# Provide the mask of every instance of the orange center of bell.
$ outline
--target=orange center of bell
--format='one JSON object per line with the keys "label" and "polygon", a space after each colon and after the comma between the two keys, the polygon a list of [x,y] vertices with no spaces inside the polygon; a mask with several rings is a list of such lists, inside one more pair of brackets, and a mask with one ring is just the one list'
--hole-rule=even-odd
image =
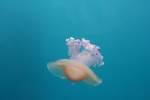
{"label": "orange center of bell", "polygon": [[85,79],[87,75],[86,76],[86,72],[83,68],[72,66],[68,66],[64,69],[64,73],[69,80],[77,82]]}

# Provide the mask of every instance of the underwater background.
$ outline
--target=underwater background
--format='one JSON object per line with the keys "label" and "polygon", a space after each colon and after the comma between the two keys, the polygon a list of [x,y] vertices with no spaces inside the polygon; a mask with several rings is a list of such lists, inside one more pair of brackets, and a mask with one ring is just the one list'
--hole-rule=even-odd
{"label": "underwater background", "polygon": [[[150,0],[0,0],[0,100],[150,100],[150,5]],[[66,80],[62,80],[52,75],[48,70],[46,66],[48,62],[52,62],[56,60],[68,57],[68,51],[65,43],[65,39],[71,36],[77,38],[81,38],[83,37],[90,40],[94,43],[100,46],[104,59],[105,65],[101,68],[95,68],[96,73],[103,79],[103,84],[97,87],[93,87],[83,83],[73,84]]]}

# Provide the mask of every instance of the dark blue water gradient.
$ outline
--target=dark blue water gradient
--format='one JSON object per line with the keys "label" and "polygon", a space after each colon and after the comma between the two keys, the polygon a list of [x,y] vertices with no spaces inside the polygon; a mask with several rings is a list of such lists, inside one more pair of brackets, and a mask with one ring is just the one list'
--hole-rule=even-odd
{"label": "dark blue water gradient", "polygon": [[[118,0],[41,0],[26,0],[22,1],[18,0],[1,0],[0,3],[0,100],[150,100],[150,80],[149,76],[150,70],[150,45],[149,47],[150,39],[150,0],[126,0],[122,1]],[[99,76],[101,76],[104,82],[101,86],[93,87],[81,83],[73,85],[70,82],[59,79],[50,74],[46,67],[47,62],[67,57],[67,48],[64,40],[71,36],[78,38],[83,37],[90,40],[94,43],[101,46],[104,57],[105,64],[102,69],[94,69]]]}

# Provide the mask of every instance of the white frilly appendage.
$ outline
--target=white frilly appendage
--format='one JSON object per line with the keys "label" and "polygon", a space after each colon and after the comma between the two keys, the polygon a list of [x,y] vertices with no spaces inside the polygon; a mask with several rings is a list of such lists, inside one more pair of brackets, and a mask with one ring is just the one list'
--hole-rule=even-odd
{"label": "white frilly appendage", "polygon": [[70,59],[72,59],[80,62],[85,64],[90,67],[91,66],[98,65],[100,66],[104,64],[103,60],[103,56],[101,54],[99,50],[100,50],[100,47],[97,46],[93,44],[91,44],[89,40],[84,39],[84,38],[80,40],[81,39],[74,39],[73,37],[69,37],[71,38],[66,39],[66,43],[68,46]]}

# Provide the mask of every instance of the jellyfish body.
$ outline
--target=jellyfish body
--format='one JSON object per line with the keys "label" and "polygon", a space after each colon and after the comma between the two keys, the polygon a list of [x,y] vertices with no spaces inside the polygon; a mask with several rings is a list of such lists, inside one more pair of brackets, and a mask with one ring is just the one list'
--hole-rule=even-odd
{"label": "jellyfish body", "polygon": [[99,51],[100,48],[98,46],[91,44],[89,40],[81,39],[83,40],[75,39],[71,37],[72,38],[66,39],[66,42],[69,50],[69,54],[70,58],[68,59],[62,59],[55,62],[49,63],[48,64],[48,68],[50,72],[54,74],[54,75],[63,79],[67,79],[71,81],[76,82],[84,81],[84,82],[95,86],[100,84],[101,82],[102,84],[102,80],[99,78],[97,76],[91,69],[92,66],[96,65],[100,66],[104,64],[103,59],[103,57]]}

